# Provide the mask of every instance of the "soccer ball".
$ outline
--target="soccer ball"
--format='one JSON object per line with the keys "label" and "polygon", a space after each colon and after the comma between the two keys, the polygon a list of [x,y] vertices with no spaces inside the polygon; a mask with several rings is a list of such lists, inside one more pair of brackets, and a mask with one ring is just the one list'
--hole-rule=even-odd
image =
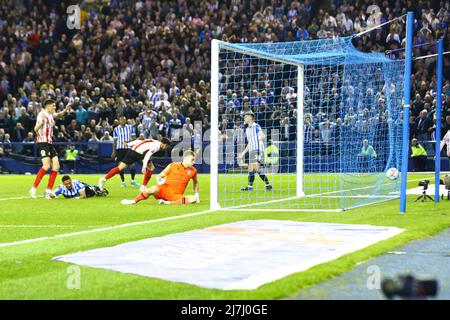
{"label": "soccer ball", "polygon": [[392,180],[396,180],[399,176],[399,172],[396,168],[392,167],[393,168],[389,168],[386,172],[386,175],[388,179]]}

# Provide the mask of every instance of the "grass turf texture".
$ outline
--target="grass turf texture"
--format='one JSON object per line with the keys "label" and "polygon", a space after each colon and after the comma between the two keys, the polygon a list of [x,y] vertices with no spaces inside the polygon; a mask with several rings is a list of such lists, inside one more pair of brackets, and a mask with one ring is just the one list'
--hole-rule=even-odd
{"label": "grass turf texture", "polygon": [[[225,208],[270,209],[274,210],[281,209],[308,210],[314,209],[318,210],[341,211],[344,205],[346,209],[388,200],[390,192],[399,191],[400,180],[391,181],[383,174],[376,173],[362,174],[351,174],[328,173],[324,174],[310,173],[303,174],[303,191],[307,197],[296,197],[296,174],[266,174],[273,187],[273,191],[266,191],[264,185],[257,175],[255,175],[254,191],[250,192],[243,192],[239,189],[248,185],[248,176],[246,171],[242,170],[241,174],[219,174],[219,185],[218,196],[220,204]],[[382,197],[367,197],[367,195],[377,195]],[[390,196],[391,200],[396,196]],[[345,200],[341,197],[345,195]]]}
{"label": "grass turf texture", "polygon": [[[413,240],[430,236],[450,226],[450,202],[445,200],[438,204],[431,202],[413,202],[417,196],[408,196],[408,214],[402,215],[398,214],[399,201],[395,200],[339,213],[247,212],[216,212],[170,220],[60,238],[56,238],[0,248],[0,299],[276,299],[294,295],[301,289],[335,276],[348,270],[360,262],[393,249]],[[200,288],[196,286],[87,267],[81,267],[81,289],[67,289],[67,282],[70,275],[69,264],[51,260],[55,256],[102,247],[108,247],[126,242],[202,228],[246,219],[282,219],[286,220],[395,226],[407,229],[402,234],[353,253],[262,286],[256,290],[226,291]],[[119,204],[120,199],[133,197],[139,192],[135,187],[120,188],[120,179],[116,178],[108,182],[110,197],[81,200],[68,200],[62,199],[50,201],[41,198],[0,201],[0,243],[50,236],[133,222],[149,220],[203,211],[209,209],[209,175],[200,175],[201,204],[171,207],[158,205],[154,199],[135,206],[125,207]],[[0,198],[26,196],[34,176],[0,176]],[[76,176],[81,180],[94,185],[100,176]],[[430,175],[412,175],[408,177],[413,180],[433,177]],[[417,181],[410,181],[408,187],[417,187]],[[39,190],[43,192],[47,176]],[[191,194],[192,187],[187,189]]]}

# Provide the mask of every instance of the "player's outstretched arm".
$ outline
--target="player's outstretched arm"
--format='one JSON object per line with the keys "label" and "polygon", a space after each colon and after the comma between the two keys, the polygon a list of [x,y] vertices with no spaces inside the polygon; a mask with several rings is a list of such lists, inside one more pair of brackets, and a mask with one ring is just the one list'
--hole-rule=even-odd
{"label": "player's outstretched arm", "polygon": [[49,195],[51,199],[55,199],[58,198],[59,195],[62,194],[62,186],[59,186],[58,188],[49,194]]}
{"label": "player's outstretched arm", "polygon": [[56,114],[55,118],[57,118],[58,119],[63,117],[66,113],[70,113],[71,109],[71,103],[68,103],[63,111],[60,112]]}
{"label": "player's outstretched arm", "polygon": [[171,168],[171,164],[169,164],[161,173],[156,176],[156,177],[158,184],[164,184],[165,180],[165,179],[170,172]]}
{"label": "player's outstretched arm", "polygon": [[86,198],[86,193],[85,189],[81,189],[79,192],[80,196],[78,197],[81,199]]}

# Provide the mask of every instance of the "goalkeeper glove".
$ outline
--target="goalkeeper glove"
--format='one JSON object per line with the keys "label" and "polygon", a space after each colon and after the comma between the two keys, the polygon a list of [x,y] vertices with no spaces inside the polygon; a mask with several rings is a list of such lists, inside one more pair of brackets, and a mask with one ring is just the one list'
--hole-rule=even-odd
{"label": "goalkeeper glove", "polygon": [[160,185],[164,184],[165,183],[165,179],[161,178],[158,178],[157,180],[157,184]]}
{"label": "goalkeeper glove", "polygon": [[195,199],[196,199],[196,203],[199,203],[200,202],[199,198],[199,194],[197,191],[194,195]]}

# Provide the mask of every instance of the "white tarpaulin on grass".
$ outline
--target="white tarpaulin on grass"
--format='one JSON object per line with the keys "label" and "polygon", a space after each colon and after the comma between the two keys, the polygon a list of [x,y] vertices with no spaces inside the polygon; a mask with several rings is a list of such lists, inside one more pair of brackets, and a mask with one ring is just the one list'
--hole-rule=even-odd
{"label": "white tarpaulin on grass", "polygon": [[[419,187],[408,189],[406,193],[410,195],[421,195],[423,192],[423,187],[421,186]],[[429,184],[428,187],[427,191],[426,189],[426,194],[429,195],[434,198],[435,190],[435,184]],[[446,196],[448,192],[449,191],[445,189],[445,185],[440,185],[439,188],[439,193],[440,195],[444,195]]]}
{"label": "white tarpaulin on grass", "polygon": [[56,260],[87,266],[112,270],[172,281],[187,283],[203,287],[229,290],[234,289],[254,289],[264,284],[337,258],[343,255],[363,248],[401,233],[403,229],[379,226],[302,222],[280,220],[247,220],[148,239],[126,243],[112,247],[85,251],[54,258]]}

